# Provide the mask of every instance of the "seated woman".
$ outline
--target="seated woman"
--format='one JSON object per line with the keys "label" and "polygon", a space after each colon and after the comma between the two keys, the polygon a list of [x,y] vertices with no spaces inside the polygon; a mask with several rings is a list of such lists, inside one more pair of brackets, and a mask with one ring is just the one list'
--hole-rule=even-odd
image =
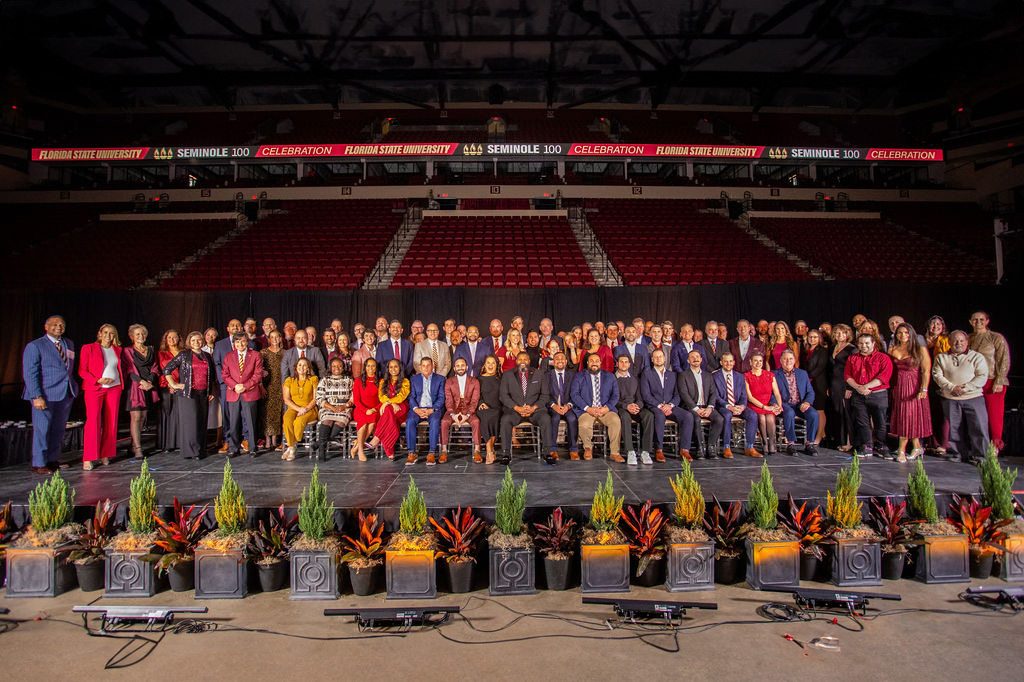
{"label": "seated woman", "polygon": [[480,438],[486,445],[486,464],[493,464],[495,460],[494,442],[499,433],[501,412],[500,393],[500,368],[496,358],[492,355],[488,355],[484,361],[479,379],[480,385],[480,398],[477,408],[477,415],[480,421]]}
{"label": "seated woman", "polygon": [[317,433],[316,458],[327,460],[327,448],[330,441],[338,436],[351,421],[353,402],[352,397],[353,382],[351,377],[345,374],[346,364],[342,357],[336,356],[330,361],[330,374],[319,381],[316,391],[316,401],[319,417],[319,421]]}
{"label": "seated woman", "polygon": [[395,446],[408,412],[407,400],[410,392],[410,381],[403,376],[403,369],[400,361],[392,358],[388,363],[386,376],[380,380],[378,388],[378,396],[381,407],[373,442],[369,445],[373,447],[379,442],[388,458],[394,460]]}
{"label": "seated woman", "polygon": [[762,448],[764,456],[777,453],[776,440],[776,425],[775,418],[782,413],[782,402],[781,397],[774,373],[764,369],[764,356],[758,353],[750,357],[751,370],[744,375],[746,382],[748,398],[748,408],[758,415],[759,430],[762,438]]}
{"label": "seated woman", "polygon": [[[353,389],[354,417],[356,424],[356,441],[350,452],[350,456],[357,457],[361,461],[368,461],[363,447],[369,437],[373,433],[379,417],[380,407],[380,402],[378,394],[377,363],[372,356],[365,359],[361,364],[362,374],[355,380]],[[379,440],[375,438],[369,445],[373,449],[379,444]],[[364,333],[364,337],[368,334],[373,335],[373,331]]]}
{"label": "seated woman", "polygon": [[283,399],[286,409],[283,419],[283,430],[288,445],[281,458],[291,462],[295,457],[295,446],[301,441],[306,424],[317,419],[318,414],[316,406],[315,396],[318,379],[313,373],[311,362],[306,357],[298,358],[295,368],[295,376],[287,378],[284,382],[282,388]]}
{"label": "seated woman", "polygon": [[509,371],[515,367],[517,353],[525,351],[521,332],[513,328],[508,331],[505,344],[494,354],[501,366],[502,371]]}

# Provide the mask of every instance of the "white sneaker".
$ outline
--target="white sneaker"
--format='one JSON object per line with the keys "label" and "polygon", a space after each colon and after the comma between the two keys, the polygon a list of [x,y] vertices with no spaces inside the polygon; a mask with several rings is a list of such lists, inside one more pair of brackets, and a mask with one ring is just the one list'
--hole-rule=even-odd
{"label": "white sneaker", "polygon": [[636,466],[638,463],[637,459],[637,455],[635,451],[629,451],[627,455],[627,466]]}
{"label": "white sneaker", "polygon": [[653,465],[653,461],[651,456],[648,452],[644,451],[640,453],[640,459],[643,465]]}

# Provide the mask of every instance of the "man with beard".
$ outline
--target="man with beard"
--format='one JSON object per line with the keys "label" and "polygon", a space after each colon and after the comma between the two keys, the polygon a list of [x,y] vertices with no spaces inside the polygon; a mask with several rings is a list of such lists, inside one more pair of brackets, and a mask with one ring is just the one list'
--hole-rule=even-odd
{"label": "man with beard", "polygon": [[523,351],[516,355],[516,368],[501,375],[500,397],[504,410],[501,420],[502,456],[506,464],[511,461],[512,451],[512,433],[515,426],[522,422],[529,422],[539,428],[543,451],[551,452],[549,413],[543,407],[551,402],[544,375],[529,368],[529,355]]}
{"label": "man with beard", "polygon": [[584,448],[583,459],[588,460],[593,458],[593,434],[595,420],[600,422],[606,427],[611,460],[619,463],[626,462],[620,453],[620,431],[622,425],[616,410],[619,398],[618,382],[612,373],[601,369],[601,358],[595,355],[589,355],[587,363],[587,372],[578,374],[574,380],[571,393],[574,413],[576,413],[580,434]]}
{"label": "man with beard", "polygon": [[441,421],[440,439],[441,443],[441,462],[445,462],[447,458],[451,426],[461,427],[467,424],[471,427],[473,448],[473,459],[475,463],[483,462],[480,452],[480,425],[476,410],[480,397],[480,389],[479,380],[468,375],[468,364],[464,358],[457,358],[453,367],[454,375],[446,381],[444,390],[446,412]]}
{"label": "man with beard", "polygon": [[579,460],[577,436],[577,414],[573,408],[571,391],[576,372],[567,368],[567,356],[562,352],[558,352],[552,358],[552,367],[547,374],[548,390],[551,397],[548,408],[551,425],[551,434],[550,441],[552,445],[549,454],[550,459],[556,460],[558,457],[556,447],[559,423],[564,419],[566,423],[566,438],[571,460]]}
{"label": "man with beard", "polygon": [[453,361],[461,358],[466,361],[468,369],[468,374],[472,377],[479,377],[484,361],[490,351],[486,348],[486,344],[480,342],[478,329],[474,324],[467,328],[465,340],[454,348]]}
{"label": "man with beard", "polygon": [[[617,409],[621,425],[621,433],[627,449],[627,465],[637,466],[637,456],[632,431],[632,422],[640,423],[640,435],[642,446],[639,460],[646,465],[654,464],[650,454],[653,442],[653,416],[650,411],[644,407],[637,373],[631,372],[629,358],[625,355],[620,355],[617,359],[617,370],[615,375],[619,388],[619,398]],[[628,327],[627,334],[631,330],[635,331],[634,327]]]}

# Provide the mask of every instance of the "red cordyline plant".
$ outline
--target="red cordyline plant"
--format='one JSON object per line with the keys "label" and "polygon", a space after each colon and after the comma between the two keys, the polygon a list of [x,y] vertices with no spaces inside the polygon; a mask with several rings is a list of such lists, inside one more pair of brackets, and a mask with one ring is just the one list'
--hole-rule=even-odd
{"label": "red cordyline plant", "polygon": [[891,497],[885,497],[884,505],[873,499],[871,500],[872,510],[871,515],[874,526],[883,539],[883,546],[899,548],[910,541],[909,525],[923,523],[923,521],[909,520],[906,513],[907,507],[906,501],[895,504]]}
{"label": "red cordyline plant", "polygon": [[382,521],[378,519],[378,515],[373,513],[367,514],[360,510],[358,514],[359,538],[355,539],[347,535],[342,536],[348,550],[342,558],[343,561],[367,565],[378,564],[385,553],[385,549],[383,537],[384,529]]}
{"label": "red cordyline plant", "polygon": [[477,544],[478,538],[483,529],[483,521],[478,517],[473,515],[471,507],[465,509],[459,508],[451,512],[451,517],[442,516],[443,525],[430,516],[429,520],[440,536],[442,548],[438,551],[438,555],[444,557],[447,562],[462,561],[476,561],[472,554]]}
{"label": "red cordyline plant", "polygon": [[561,507],[557,507],[551,514],[547,523],[534,523],[535,532],[535,544],[543,554],[570,554],[574,547],[574,536],[577,524],[573,519],[565,519]]}
{"label": "red cordyline plant", "polygon": [[983,507],[973,496],[961,497],[954,493],[954,503],[950,505],[951,516],[947,517],[948,522],[953,525],[966,536],[970,545],[977,546],[993,551],[1004,551],[1004,547],[1000,543],[1006,539],[1006,534],[999,529],[1011,523],[1013,519],[993,520],[991,507]]}
{"label": "red cordyline plant", "polygon": [[651,559],[664,552],[664,544],[660,541],[667,519],[659,508],[652,508],[652,503],[649,499],[641,508],[639,512],[632,506],[621,512],[621,519],[630,529],[632,536],[629,547],[632,554],[638,558],[637,574],[638,578],[646,569]]}
{"label": "red cordyline plant", "polygon": [[732,502],[728,508],[723,507],[714,494],[712,498],[713,503],[711,508],[705,513],[704,524],[705,531],[715,540],[716,549],[734,554],[739,553],[739,547],[743,540],[743,535],[741,531],[742,513],[742,504],[739,500]]}
{"label": "red cordyline plant", "polygon": [[790,492],[788,498],[788,515],[784,515],[781,511],[777,512],[780,523],[797,537],[801,548],[804,553],[812,554],[819,559],[824,559],[824,553],[820,545],[830,543],[834,530],[825,530],[823,514],[819,505],[808,510],[806,500],[798,508]]}
{"label": "red cordyline plant", "polygon": [[176,496],[173,503],[174,512],[172,521],[165,521],[154,511],[153,516],[157,526],[157,538],[154,543],[164,550],[164,554],[149,554],[142,559],[155,562],[157,572],[165,571],[180,563],[194,560],[195,548],[201,537],[203,520],[209,505],[204,506],[198,514],[194,514],[195,504],[184,510]]}

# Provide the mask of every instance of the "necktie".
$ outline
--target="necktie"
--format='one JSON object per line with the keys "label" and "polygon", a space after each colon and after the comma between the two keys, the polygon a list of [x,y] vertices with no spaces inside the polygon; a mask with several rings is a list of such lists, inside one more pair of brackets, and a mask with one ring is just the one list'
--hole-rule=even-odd
{"label": "necktie", "polygon": [[711,340],[712,353],[714,354],[716,349],[716,341],[713,337]]}
{"label": "necktie", "polygon": [[598,407],[600,404],[600,374],[598,374],[593,376],[593,396],[592,403],[594,407]]}
{"label": "necktie", "polygon": [[436,342],[431,342],[432,350],[432,358],[434,365],[435,370],[439,364],[438,352]]}
{"label": "necktie", "polygon": [[244,365],[244,354],[238,354],[239,361],[238,362],[239,372],[241,373],[243,369]]}
{"label": "necktie", "polygon": [[521,387],[525,397],[527,390],[527,372],[523,371],[521,373]]}
{"label": "necktie", "polygon": [[732,372],[726,372],[727,396],[727,405],[735,405],[735,397],[734,393]]}
{"label": "necktie", "polygon": [[493,338],[494,348],[494,352],[496,353],[500,347],[499,338],[495,337]]}
{"label": "necktie", "polygon": [[563,392],[563,376],[560,371],[557,375],[558,382],[559,402],[560,403]]}
{"label": "necktie", "polygon": [[66,369],[68,369],[68,360],[65,352],[61,343],[59,339],[58,339],[55,344],[62,361]]}
{"label": "necktie", "polygon": [[400,355],[400,345],[397,339],[394,343],[394,358],[400,360],[401,360]]}
{"label": "necktie", "polygon": [[300,349],[300,358],[305,358],[305,349]]}

